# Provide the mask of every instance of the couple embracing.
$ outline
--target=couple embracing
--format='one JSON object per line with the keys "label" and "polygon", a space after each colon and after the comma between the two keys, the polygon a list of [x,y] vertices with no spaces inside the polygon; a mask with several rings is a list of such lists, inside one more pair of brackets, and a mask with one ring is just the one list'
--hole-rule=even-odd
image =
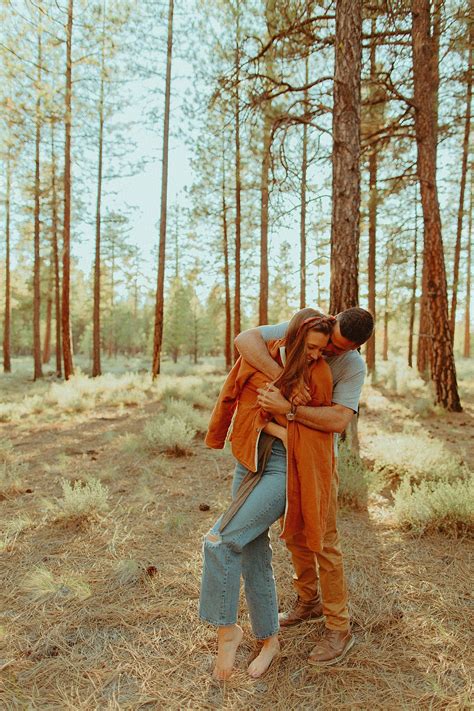
{"label": "couple embracing", "polygon": [[[306,307],[296,313],[289,323],[251,329],[240,334],[235,341],[241,355],[227,377],[211,416],[206,442],[211,448],[222,448],[229,434],[236,463],[230,507],[216,522],[204,539],[204,558],[199,611],[201,619],[217,627],[218,651],[213,676],[224,681],[231,673],[243,632],[237,622],[240,582],[242,576],[252,629],[258,643],[255,656],[247,669],[252,678],[263,675],[280,649],[278,633],[281,628],[308,620],[325,621],[324,634],[311,652],[308,663],[330,666],[342,659],[355,642],[350,627],[342,556],[336,524],[338,479],[337,474],[337,434],[344,431],[357,409],[365,374],[365,366],[357,348],[368,340],[373,330],[373,315],[361,308],[350,308],[334,317]],[[297,598],[292,610],[279,614],[268,528],[281,518],[281,534],[291,554]]]}

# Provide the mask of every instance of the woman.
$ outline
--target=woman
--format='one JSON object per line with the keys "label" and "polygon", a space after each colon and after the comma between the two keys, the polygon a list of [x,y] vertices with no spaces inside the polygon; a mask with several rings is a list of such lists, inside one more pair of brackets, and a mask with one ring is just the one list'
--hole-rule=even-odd
{"label": "woman", "polygon": [[[237,621],[241,573],[243,578],[252,629],[262,648],[247,670],[255,679],[265,672],[279,651],[278,630],[278,604],[271,560],[272,554],[269,537],[269,527],[284,514],[282,538],[304,531],[309,548],[316,551],[321,549],[333,470],[332,434],[308,429],[294,420],[294,406],[286,416],[272,419],[257,405],[257,390],[267,384],[265,376],[240,358],[226,379],[211,417],[205,444],[222,449],[232,422],[232,451],[237,461],[232,489],[233,501],[228,511],[221,516],[204,539],[204,561],[200,602],[200,618],[218,627],[218,653],[213,675],[222,681],[230,675],[243,632]],[[284,369],[275,384],[289,401],[294,391],[305,385],[311,393],[310,406],[331,405],[332,379],[329,367],[320,357],[329,340],[334,321],[313,309],[306,308],[298,312],[290,322],[286,339],[268,344],[270,353]]]}

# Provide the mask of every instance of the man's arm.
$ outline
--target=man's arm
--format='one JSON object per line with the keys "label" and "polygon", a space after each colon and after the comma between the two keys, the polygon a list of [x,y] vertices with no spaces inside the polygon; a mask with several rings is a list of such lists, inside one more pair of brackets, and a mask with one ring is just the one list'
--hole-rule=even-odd
{"label": "man's arm", "polygon": [[237,336],[234,342],[236,347],[243,358],[255,368],[266,375],[272,381],[277,379],[283,370],[273,359],[270,355],[263,337],[258,328],[253,328],[242,332]]}
{"label": "man's arm", "polygon": [[[327,432],[343,433],[352,418],[354,411],[349,408],[339,404],[333,404],[332,407],[297,406],[295,416],[296,421],[311,428]],[[266,411],[274,415],[277,414],[286,415],[291,409],[291,404],[280,392],[275,386],[270,386],[266,389],[258,389],[258,404]]]}
{"label": "man's arm", "polygon": [[335,404],[331,407],[323,407],[297,406],[295,416],[296,421],[311,428],[327,432],[341,433],[346,429],[354,414],[354,411],[342,405]]}

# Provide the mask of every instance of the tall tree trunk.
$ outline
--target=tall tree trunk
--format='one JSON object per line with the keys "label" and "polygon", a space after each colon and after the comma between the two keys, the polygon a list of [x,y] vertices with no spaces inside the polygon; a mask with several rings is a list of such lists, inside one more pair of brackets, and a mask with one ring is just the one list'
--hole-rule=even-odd
{"label": "tall tree trunk", "polygon": [[6,183],[5,206],[5,241],[6,245],[5,258],[5,307],[3,329],[3,369],[5,373],[11,373],[10,336],[11,310],[11,288],[10,265],[10,212],[11,190],[11,158],[9,147],[7,151],[6,170]]}
{"label": "tall tree trunk", "polygon": [[54,256],[52,246],[51,249],[51,258],[48,285],[48,292],[46,308],[46,320],[43,347],[42,360],[43,364],[49,363],[51,355],[51,338],[52,316],[53,295],[54,279],[54,261],[53,263]]}
{"label": "tall tree trunk", "polygon": [[54,120],[51,121],[51,165],[52,175],[51,179],[52,185],[51,212],[52,210],[52,250],[53,256],[54,278],[55,316],[55,324],[56,342],[55,346],[56,366],[56,376],[61,378],[62,372],[61,324],[61,306],[60,283],[59,255],[58,244],[58,209],[56,179],[56,162],[54,132]]}
{"label": "tall tree trunk", "polygon": [[389,259],[387,255],[387,259],[385,269],[385,277],[384,300],[384,309],[383,332],[382,357],[384,362],[388,360],[388,355],[389,341],[388,334],[389,312],[389,297],[390,275],[390,268]]}
{"label": "tall tree trunk", "polygon": [[340,0],[336,5],[335,72],[333,113],[332,194],[331,263],[330,312],[334,314],[357,304],[358,300],[359,211],[360,207],[360,110],[362,31],[362,0]]}
{"label": "tall tree trunk", "polygon": [[34,380],[43,377],[42,368],[41,340],[40,329],[41,303],[41,293],[40,276],[41,270],[40,247],[40,157],[41,135],[41,93],[42,71],[42,47],[41,24],[41,2],[38,7],[37,60],[35,130],[35,173],[34,196],[34,268],[33,289],[34,293],[33,300],[33,346],[34,368]]}
{"label": "tall tree trunk", "polygon": [[450,411],[461,411],[449,321],[446,278],[436,177],[436,140],[437,126],[435,109],[437,85],[434,79],[436,75],[437,58],[431,30],[430,0],[412,0],[412,35],[415,114],[415,127],[417,143],[417,162],[424,222],[424,260],[427,271],[428,286],[427,290],[431,324],[433,325],[431,377],[435,385],[437,402]]}
{"label": "tall tree trunk", "polygon": [[[306,304],[306,217],[307,201],[306,197],[307,183],[308,147],[308,125],[305,117],[309,114],[309,92],[305,88],[304,95],[304,103],[305,121],[303,126],[302,158],[300,192],[300,309],[305,308]],[[305,86],[307,86],[309,81],[309,53],[305,58]]]}
{"label": "tall tree trunk", "polygon": [[101,213],[102,191],[103,153],[104,118],[104,86],[105,64],[105,1],[102,6],[103,18],[101,60],[100,93],[99,100],[99,128],[98,161],[97,193],[96,202],[96,224],[95,247],[94,276],[93,301],[93,325],[92,376],[96,377],[101,375],[101,333],[100,312],[101,290]]}
{"label": "tall tree trunk", "polygon": [[66,43],[66,83],[65,106],[65,148],[64,171],[64,209],[63,232],[63,269],[61,314],[64,367],[64,376],[67,381],[74,372],[72,349],[70,321],[70,238],[71,216],[71,135],[72,113],[72,40],[73,18],[73,0],[68,0],[67,36]]}
{"label": "tall tree trunk", "polygon": [[468,160],[471,119],[472,79],[472,60],[474,40],[474,18],[471,18],[470,25],[470,44],[467,77],[466,106],[466,112],[462,155],[460,189],[459,202],[457,221],[457,229],[454,258],[452,295],[450,317],[450,329],[454,343],[455,322],[456,315],[458,284],[459,282],[459,268],[461,248],[462,231],[464,212],[464,202]]}
{"label": "tall tree trunk", "polygon": [[269,280],[268,271],[268,240],[269,218],[269,179],[271,152],[271,140],[272,122],[269,113],[269,107],[266,107],[264,116],[263,137],[263,146],[261,170],[261,230],[260,253],[260,277],[259,300],[259,324],[264,324],[268,323],[268,284]]}
{"label": "tall tree trunk", "polygon": [[223,238],[224,270],[225,302],[225,355],[226,369],[229,371],[232,365],[231,324],[231,311],[230,288],[229,261],[228,232],[226,193],[225,152],[223,149],[222,164],[222,216]]}
{"label": "tall tree trunk", "polygon": [[471,296],[471,278],[472,256],[472,234],[473,212],[474,175],[473,166],[471,166],[470,179],[470,204],[468,228],[467,249],[467,272],[465,306],[464,331],[464,343],[463,354],[465,358],[470,358],[470,316],[471,312],[470,308]]}
{"label": "tall tree trunk", "polygon": [[431,367],[432,349],[432,333],[429,309],[429,304],[427,291],[428,289],[427,266],[423,256],[422,277],[422,284],[420,300],[419,330],[417,352],[417,368],[420,375],[426,381],[429,377],[429,371]]}
{"label": "tall tree trunk", "polygon": [[[241,281],[241,166],[240,143],[240,89],[239,85],[240,77],[240,21],[239,10],[237,7],[236,28],[235,65],[236,79],[235,97],[234,101],[235,119],[235,182],[236,204],[235,229],[235,268],[234,291],[234,338],[240,333],[241,327],[241,305],[240,301]],[[234,360],[238,359],[239,353],[234,346]]]}
{"label": "tall tree trunk", "polygon": [[[376,239],[377,217],[377,205],[378,199],[377,184],[378,150],[376,141],[375,140],[370,148],[369,159],[369,235],[368,258],[368,307],[374,318],[376,317]],[[368,372],[375,376],[376,358],[376,353],[375,330],[367,343],[366,350],[366,360]],[[377,76],[376,55],[376,41],[372,38],[370,49],[370,81],[372,92],[375,88]],[[376,18],[374,16],[371,22],[371,34],[376,35]]]}
{"label": "tall tree trunk", "polygon": [[413,355],[414,333],[414,328],[416,304],[416,296],[418,272],[418,195],[416,190],[415,192],[415,212],[414,235],[413,275],[410,304],[409,327],[408,356],[408,363],[409,367],[413,367]]}
{"label": "tall tree trunk", "polygon": [[163,331],[164,303],[164,282],[166,246],[167,193],[168,181],[169,128],[170,114],[171,71],[173,36],[173,20],[174,0],[169,0],[168,13],[167,55],[166,74],[163,145],[160,226],[160,233],[158,267],[155,313],[153,348],[152,376],[154,380],[160,372]]}

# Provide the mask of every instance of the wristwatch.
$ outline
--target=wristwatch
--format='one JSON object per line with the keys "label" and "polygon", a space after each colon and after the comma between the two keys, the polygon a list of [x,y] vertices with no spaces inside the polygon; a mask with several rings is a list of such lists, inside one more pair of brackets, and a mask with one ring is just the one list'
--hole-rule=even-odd
{"label": "wristwatch", "polygon": [[293,403],[291,403],[291,408],[289,412],[285,414],[288,421],[294,421],[296,417],[296,412],[297,406]]}

